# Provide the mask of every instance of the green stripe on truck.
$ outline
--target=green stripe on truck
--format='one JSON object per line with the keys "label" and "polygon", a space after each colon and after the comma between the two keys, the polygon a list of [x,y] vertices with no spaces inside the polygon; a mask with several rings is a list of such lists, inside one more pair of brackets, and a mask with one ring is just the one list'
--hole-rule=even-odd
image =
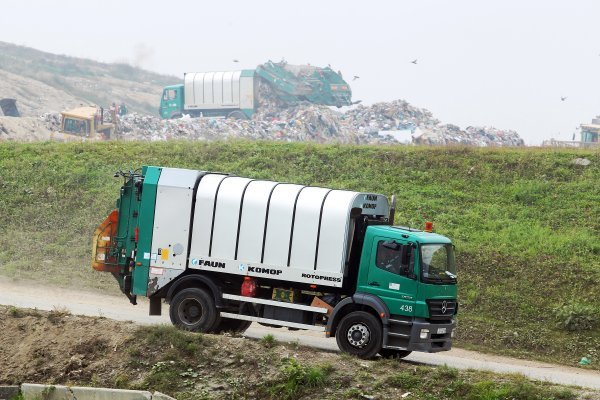
{"label": "green stripe on truck", "polygon": [[153,231],[157,187],[162,168],[146,166],[143,169],[144,180],[143,187],[143,196],[141,196],[141,200],[139,216],[139,235],[135,266],[132,273],[132,294],[147,296],[149,272],[151,259],[151,250]]}

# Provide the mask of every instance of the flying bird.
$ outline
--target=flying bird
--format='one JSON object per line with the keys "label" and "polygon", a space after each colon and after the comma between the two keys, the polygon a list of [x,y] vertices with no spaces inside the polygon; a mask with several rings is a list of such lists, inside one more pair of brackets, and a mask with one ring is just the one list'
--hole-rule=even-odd
{"label": "flying bird", "polygon": [[416,59],[415,59],[410,62],[416,65],[418,60]]}
{"label": "flying bird", "polygon": [[353,75],[353,81],[359,79],[360,77],[355,75],[354,77]]}
{"label": "flying bird", "polygon": [[238,63],[240,61],[238,59],[234,59],[232,60],[234,63]]}
{"label": "flying bird", "polygon": [[561,96],[560,99],[561,97],[561,101],[565,101],[567,98],[567,96]]}

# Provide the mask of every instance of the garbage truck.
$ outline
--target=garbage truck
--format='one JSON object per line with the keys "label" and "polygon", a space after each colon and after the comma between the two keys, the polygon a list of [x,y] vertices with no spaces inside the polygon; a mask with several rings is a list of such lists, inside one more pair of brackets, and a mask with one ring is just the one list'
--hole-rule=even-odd
{"label": "garbage truck", "polygon": [[163,119],[178,118],[185,114],[195,117],[228,117],[238,119],[247,119],[252,117],[259,105],[259,85],[264,85],[280,103],[288,105],[304,101],[316,104],[341,107],[352,104],[350,87],[339,72],[335,72],[329,67],[322,68],[308,65],[290,65],[284,61],[277,63],[271,61],[260,65],[255,69],[232,71],[206,72],[185,72],[183,83],[164,87],[158,113]]}
{"label": "garbage truck", "polygon": [[447,237],[434,233],[430,223],[422,230],[393,225],[396,204],[383,195],[253,179],[222,173],[163,167],[145,166],[139,170],[115,173],[124,180],[115,208],[96,230],[93,241],[93,269],[114,274],[122,291],[135,305],[139,296],[149,297],[149,315],[160,315],[163,301],[169,304],[169,315],[173,324],[185,330],[213,333],[225,331],[244,331],[253,322],[276,327],[323,332],[326,337],[335,337],[342,351],[364,358],[371,358],[379,354],[386,357],[405,357],[413,351],[436,352],[450,349],[456,326],[457,300],[457,281],[453,244]]}

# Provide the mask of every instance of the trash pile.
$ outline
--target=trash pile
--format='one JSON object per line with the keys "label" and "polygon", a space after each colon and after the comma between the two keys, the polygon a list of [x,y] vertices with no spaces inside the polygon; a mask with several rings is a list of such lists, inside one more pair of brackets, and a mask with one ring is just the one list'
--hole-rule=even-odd
{"label": "trash pile", "polygon": [[132,113],[123,116],[119,122],[120,138],[127,140],[144,140],[153,141],[175,139],[206,140],[212,140],[232,138],[244,138],[256,140],[297,141],[313,141],[323,143],[329,142],[348,143],[359,143],[356,139],[341,128],[337,117],[327,107],[324,111],[315,106],[290,108],[276,117],[264,120],[258,119],[244,120],[217,118],[191,118],[187,116],[172,120],[163,120],[157,117]]}
{"label": "trash pile", "polygon": [[52,132],[55,131],[59,131],[61,127],[61,118],[60,114],[54,113],[45,113],[40,116],[41,121],[45,124],[45,125],[48,130]]}
{"label": "trash pile", "polygon": [[[119,118],[119,137],[125,140],[161,141],[175,139],[204,140],[214,140],[232,138],[244,138],[254,140],[297,141],[312,141],[322,143],[390,144],[450,145],[487,146],[523,146],[524,142],[515,131],[498,129],[491,127],[468,127],[464,129],[452,124],[442,124],[428,110],[415,107],[403,100],[378,103],[368,106],[359,105],[344,112],[325,106],[304,102],[292,105],[284,104],[266,87],[258,87],[261,92],[259,108],[251,120],[247,120],[205,117],[196,119],[186,115],[179,119],[163,120],[157,116],[129,113]],[[60,115],[47,113],[39,117],[50,131],[58,131],[60,127]]]}
{"label": "trash pile", "polygon": [[359,106],[344,113],[342,118],[355,130],[359,132],[359,136],[366,136],[373,139],[366,142],[391,143],[410,143],[428,145],[466,145],[483,147],[490,146],[523,146],[524,142],[514,130],[502,130],[491,127],[468,127],[464,130],[454,124],[441,124],[439,120],[433,117],[432,113],[428,110],[415,107],[403,100],[396,100],[388,103],[376,103],[369,107]]}

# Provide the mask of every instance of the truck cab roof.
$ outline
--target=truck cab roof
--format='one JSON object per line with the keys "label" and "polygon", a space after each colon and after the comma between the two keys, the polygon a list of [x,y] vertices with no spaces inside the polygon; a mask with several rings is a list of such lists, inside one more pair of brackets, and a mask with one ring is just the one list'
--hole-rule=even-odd
{"label": "truck cab roof", "polygon": [[368,228],[373,234],[385,236],[392,236],[396,237],[401,236],[405,239],[423,244],[444,243],[451,243],[450,239],[442,235],[436,233],[423,231],[411,228],[400,226],[376,225],[378,226],[371,226]]}

